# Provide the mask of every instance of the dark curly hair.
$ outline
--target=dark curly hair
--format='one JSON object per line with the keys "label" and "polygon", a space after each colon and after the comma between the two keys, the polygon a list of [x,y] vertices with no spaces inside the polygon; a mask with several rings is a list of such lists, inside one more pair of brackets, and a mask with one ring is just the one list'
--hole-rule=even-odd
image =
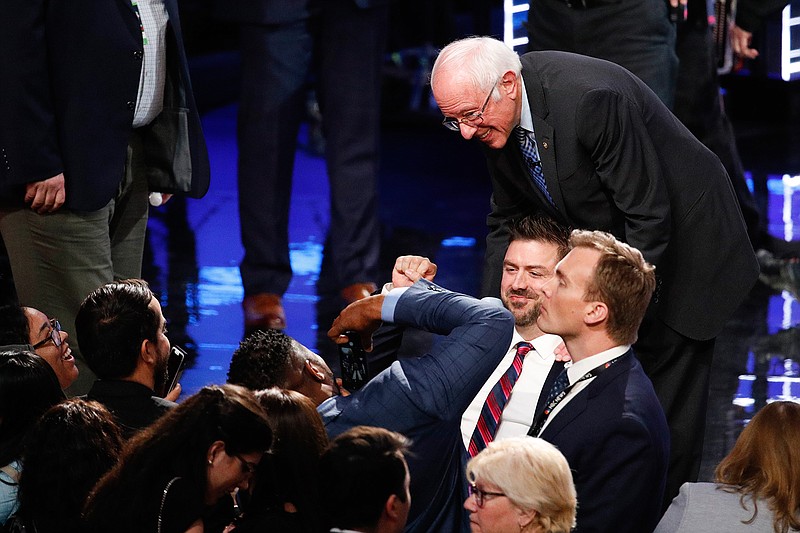
{"label": "dark curly hair", "polygon": [[61,533],[81,531],[81,510],[92,487],[116,462],[121,451],[123,443],[120,431],[111,413],[101,403],[75,398],[52,407],[44,414],[26,436],[23,447],[23,462],[24,468],[19,485],[20,508],[17,514],[35,525],[39,533]]}
{"label": "dark curly hair", "polygon": [[254,391],[273,387],[283,387],[287,369],[291,368],[293,349],[291,337],[282,332],[275,330],[258,331],[253,333],[240,343],[239,348],[233,353],[228,372],[228,383],[244,386]]}

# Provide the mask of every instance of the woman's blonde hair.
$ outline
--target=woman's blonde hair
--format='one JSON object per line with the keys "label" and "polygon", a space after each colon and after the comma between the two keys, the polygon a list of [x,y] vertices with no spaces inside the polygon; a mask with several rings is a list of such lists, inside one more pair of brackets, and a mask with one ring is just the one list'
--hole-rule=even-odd
{"label": "woman's blonde hair", "polygon": [[537,514],[533,522],[539,525],[545,533],[567,533],[574,527],[577,503],[576,493],[570,469],[566,459],[556,447],[542,439],[530,437],[521,437],[495,441],[467,463],[467,476],[470,481],[487,483],[497,487],[517,507],[526,511],[536,510]]}

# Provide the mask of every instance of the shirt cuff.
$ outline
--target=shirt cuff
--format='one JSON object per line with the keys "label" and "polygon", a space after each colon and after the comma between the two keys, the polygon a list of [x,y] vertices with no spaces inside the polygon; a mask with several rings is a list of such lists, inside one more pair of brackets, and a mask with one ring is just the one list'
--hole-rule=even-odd
{"label": "shirt cuff", "polygon": [[385,322],[394,323],[394,314],[396,306],[400,298],[409,287],[402,287],[400,288],[394,288],[386,294],[381,310],[381,319]]}

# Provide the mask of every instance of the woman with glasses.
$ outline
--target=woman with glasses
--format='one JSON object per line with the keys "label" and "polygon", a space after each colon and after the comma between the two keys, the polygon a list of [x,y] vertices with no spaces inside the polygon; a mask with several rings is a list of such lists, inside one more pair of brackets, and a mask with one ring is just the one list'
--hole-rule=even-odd
{"label": "woman with glasses", "polygon": [[68,341],[69,336],[67,332],[63,331],[58,319],[52,319],[37,309],[15,305],[0,306],[0,345],[19,350],[26,349],[34,352],[48,362],[55,372],[62,389],[66,389],[76,381],[79,372]]}
{"label": "woman with glasses", "polygon": [[470,512],[470,525],[473,533],[568,533],[575,525],[577,499],[571,473],[566,459],[552,444],[538,438],[524,437],[495,441],[468,462],[466,471],[469,484],[469,494],[463,506]]}
{"label": "woman with glasses", "polygon": [[272,435],[265,413],[251,392],[237,385],[207,386],[180,404],[128,442],[119,463],[101,479],[88,501],[85,514],[87,523],[86,531],[97,533],[198,533],[204,531],[203,519],[213,514],[215,505],[235,490],[247,488],[264,452],[271,445]]}
{"label": "woman with glasses", "polygon": [[243,514],[236,522],[235,533],[319,533],[323,531],[318,499],[318,481],[319,459],[328,444],[328,437],[320,416],[311,400],[295,391],[272,388],[256,392],[257,398],[266,411],[274,433],[274,441],[271,450],[259,466],[249,500],[242,503]]}
{"label": "woman with glasses", "polygon": [[39,418],[47,409],[65,399],[63,392],[51,367],[40,357],[32,352],[22,351],[1,351],[0,356],[0,525],[4,524],[8,518],[18,508],[17,493],[18,484],[22,468],[20,460],[23,440],[35,425]]}

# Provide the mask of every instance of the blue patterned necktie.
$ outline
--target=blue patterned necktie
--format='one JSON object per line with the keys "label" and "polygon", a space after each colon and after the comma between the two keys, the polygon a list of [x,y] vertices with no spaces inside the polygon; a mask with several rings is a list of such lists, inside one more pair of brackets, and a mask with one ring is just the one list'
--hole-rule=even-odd
{"label": "blue patterned necktie", "polygon": [[567,369],[565,367],[555,380],[549,392],[542,411],[535,417],[533,425],[528,434],[528,435],[538,437],[540,434],[544,425],[551,413],[551,403],[564,391],[569,387],[569,379]]}
{"label": "blue patterned necktie", "polygon": [[569,386],[569,380],[566,367],[557,377],[548,395],[547,399],[545,403],[545,410],[553,400],[563,391]]}
{"label": "blue patterned necktie", "polygon": [[547,188],[543,173],[541,161],[538,155],[538,150],[535,141],[527,131],[520,126],[516,126],[514,130],[518,140],[525,163],[531,178],[537,188],[540,190],[551,205],[555,206],[554,202]]}
{"label": "blue patterned necktie", "polygon": [[502,412],[512,392],[513,387],[521,372],[524,358],[532,349],[532,344],[525,342],[519,342],[516,351],[512,364],[506,372],[494,386],[488,395],[480,414],[477,424],[470,441],[468,448],[469,455],[474,457],[493,440],[497,430]]}

